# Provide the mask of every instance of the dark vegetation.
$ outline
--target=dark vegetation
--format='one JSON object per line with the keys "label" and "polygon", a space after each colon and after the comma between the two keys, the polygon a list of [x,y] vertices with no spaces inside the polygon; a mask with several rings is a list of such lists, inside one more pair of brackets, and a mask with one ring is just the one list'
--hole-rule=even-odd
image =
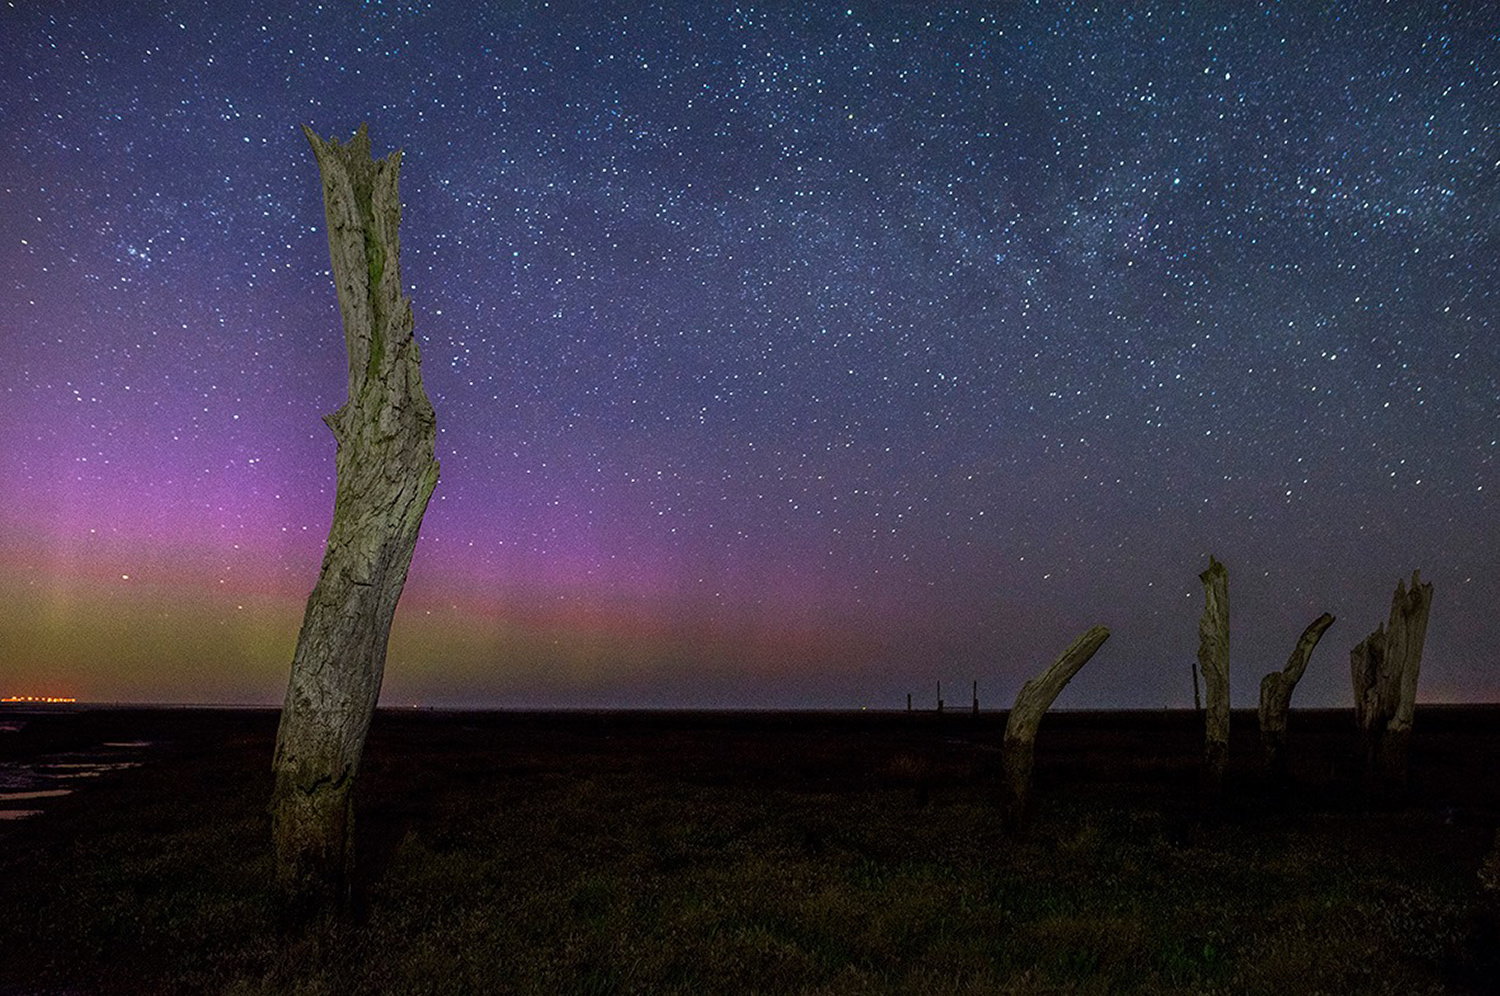
{"label": "dark vegetation", "polygon": [[1291,791],[1274,797],[1259,775],[1260,749],[1253,713],[1235,713],[1225,792],[1215,822],[1196,819],[1203,721],[1192,713],[1050,714],[1037,740],[1033,823],[1025,838],[1006,837],[999,813],[1002,714],[467,714],[381,711],[373,723],[356,798],[357,914],[321,951],[278,927],[268,832],[275,711],[84,710],[29,717],[25,729],[0,735],[0,761],[92,747],[109,740],[153,739],[143,768],[109,774],[29,819],[0,825],[0,993],[1107,993],[1482,993],[1497,968],[1476,903],[1476,874],[1500,812],[1500,709],[1422,708],[1411,745],[1412,792],[1404,806],[1367,810],[1358,798],[1359,739],[1350,713],[1293,713],[1290,726]]}

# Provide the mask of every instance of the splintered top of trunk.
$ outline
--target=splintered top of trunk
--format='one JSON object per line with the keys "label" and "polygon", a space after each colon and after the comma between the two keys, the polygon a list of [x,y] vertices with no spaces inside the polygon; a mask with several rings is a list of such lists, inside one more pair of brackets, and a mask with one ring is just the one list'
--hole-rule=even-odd
{"label": "splintered top of trunk", "polygon": [[425,405],[427,399],[421,387],[410,302],[403,293],[399,265],[399,226],[401,211],[398,189],[401,155],[399,150],[380,160],[372,159],[368,130],[363,124],[348,143],[318,137],[310,128],[303,128],[317,158],[322,177],[331,264],[342,318],[348,357],[348,399],[357,406],[376,382],[400,395],[417,395]]}

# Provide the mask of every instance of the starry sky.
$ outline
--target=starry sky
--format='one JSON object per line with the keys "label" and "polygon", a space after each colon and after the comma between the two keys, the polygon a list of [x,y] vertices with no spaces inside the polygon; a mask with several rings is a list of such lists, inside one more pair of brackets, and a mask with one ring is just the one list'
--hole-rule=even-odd
{"label": "starry sky", "polygon": [[1500,7],[1469,3],[877,4],[276,2],[9,0],[0,13],[0,691],[115,701],[278,702],[332,512],[334,444],[319,416],[341,404],[346,372],[315,162],[299,125],[343,139],[368,121],[377,155],[402,147],[402,273],[413,301],[442,469],[392,635],[383,702],[481,706],[904,707],[905,694],[966,704],[973,679],[985,707],[1006,707],[1023,681],[1094,623],[1114,635],[1057,702],[1071,708],[1191,706],[1202,571],[1211,552],[1230,569],[1233,702],[1247,707],[1309,621],[1336,614],[1293,704],[1349,705],[1348,649],[1385,618],[1395,582],[1419,567],[1436,590],[1419,695],[1423,701],[1499,701],[1500,528]]}

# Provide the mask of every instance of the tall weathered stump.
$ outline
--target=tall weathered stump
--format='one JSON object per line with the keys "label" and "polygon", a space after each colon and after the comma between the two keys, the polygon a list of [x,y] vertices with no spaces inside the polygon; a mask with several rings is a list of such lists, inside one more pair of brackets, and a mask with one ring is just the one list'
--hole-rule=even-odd
{"label": "tall weathered stump", "polygon": [[1009,714],[1003,741],[1002,760],[1006,797],[1004,801],[1004,821],[1009,828],[1018,829],[1024,825],[1030,810],[1030,795],[1036,733],[1042,718],[1057,696],[1071,679],[1089,660],[1109,636],[1109,630],[1102,626],[1095,626],[1076,639],[1043,673],[1025,682]]}
{"label": "tall weathered stump", "polygon": [[1259,720],[1263,749],[1268,772],[1273,782],[1284,783],[1288,776],[1288,763],[1286,754],[1289,705],[1293,691],[1305,672],[1310,656],[1326,631],[1335,622],[1335,617],[1325,612],[1307,626],[1297,642],[1287,663],[1281,671],[1269,673],[1263,677],[1260,687]]}
{"label": "tall weathered stump", "polygon": [[1204,803],[1211,806],[1217,803],[1221,792],[1227,763],[1230,726],[1229,663],[1229,605],[1227,569],[1210,555],[1210,567],[1199,575],[1205,594],[1205,606],[1200,619],[1198,661],[1203,676],[1207,706],[1205,717],[1205,759],[1201,786]]}
{"label": "tall weathered stump", "polygon": [[1351,650],[1351,669],[1356,716],[1361,734],[1364,759],[1364,782],[1367,793],[1388,798],[1398,797],[1406,791],[1408,775],[1408,751],[1414,716],[1416,691],[1433,591],[1432,585],[1420,582],[1420,571],[1413,571],[1410,589],[1400,580],[1394,594],[1388,621]]}
{"label": "tall weathered stump", "polygon": [[364,125],[346,145],[304,129],[320,167],[330,255],[348,358],[347,401],[324,419],[335,436],[337,484],[332,522],[320,573],[306,606],[277,737],[271,807],[277,886],[292,917],[300,919],[337,914],[347,902],[351,861],[351,791],[381,685],[391,623],[407,575],[422,518],[438,479],[434,412],[423,387],[411,305],[403,290],[399,263],[401,206],[398,194],[400,151],[374,161]]}

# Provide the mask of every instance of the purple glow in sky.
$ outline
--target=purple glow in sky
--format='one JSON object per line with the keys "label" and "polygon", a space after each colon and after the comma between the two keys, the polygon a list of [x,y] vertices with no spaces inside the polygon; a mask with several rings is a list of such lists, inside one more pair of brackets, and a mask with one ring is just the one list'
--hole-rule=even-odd
{"label": "purple glow in sky", "polygon": [[1348,704],[1347,650],[1385,617],[1394,583],[1418,567],[1436,589],[1421,686],[1424,700],[1495,701],[1500,441],[1500,15],[1482,5],[1131,4],[1125,7],[866,5],[288,3],[232,6],[161,3],[13,5],[0,21],[0,602],[0,691],[129,700],[278,702],[332,512],[333,441],[319,416],[341,404],[345,368],[315,164],[298,125],[343,137],[368,120],[377,153],[403,147],[403,252],[443,468],[395,626],[384,700],[483,705],[898,706],[943,679],[998,707],[1081,630],[1102,622],[1115,634],[1059,701],[1061,707],[1187,706],[1208,552],[1230,569],[1234,703],[1244,706],[1320,611],[1336,614],[1294,704]]}

